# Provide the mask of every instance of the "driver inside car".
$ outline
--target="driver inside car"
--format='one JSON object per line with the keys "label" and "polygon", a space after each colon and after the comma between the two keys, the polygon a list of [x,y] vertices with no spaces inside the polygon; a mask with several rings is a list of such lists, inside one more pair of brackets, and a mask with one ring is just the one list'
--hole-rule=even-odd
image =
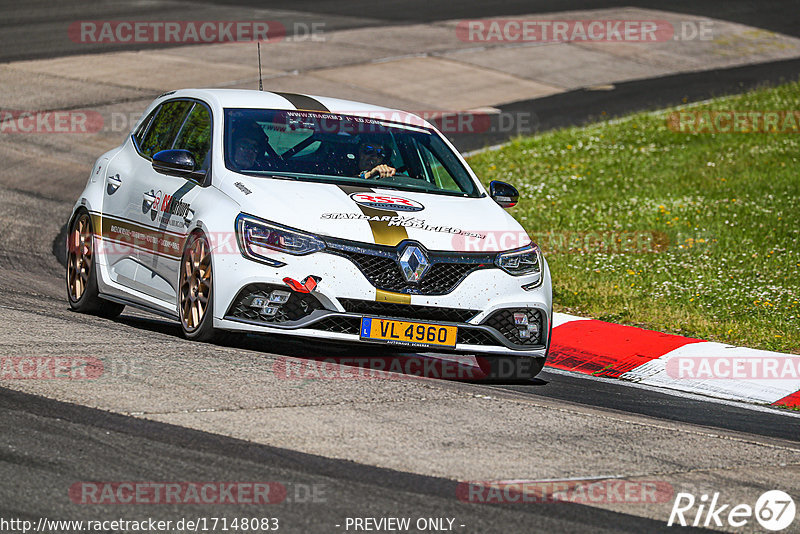
{"label": "driver inside car", "polygon": [[359,177],[365,179],[377,179],[390,177],[395,175],[396,169],[388,165],[391,155],[391,150],[382,143],[369,140],[362,140],[359,145],[358,156],[358,163],[361,170]]}
{"label": "driver inside car", "polygon": [[268,143],[268,138],[262,129],[255,123],[245,123],[236,127],[233,131],[233,149],[232,160],[239,170],[266,170],[270,167],[267,162],[265,155],[267,151]]}

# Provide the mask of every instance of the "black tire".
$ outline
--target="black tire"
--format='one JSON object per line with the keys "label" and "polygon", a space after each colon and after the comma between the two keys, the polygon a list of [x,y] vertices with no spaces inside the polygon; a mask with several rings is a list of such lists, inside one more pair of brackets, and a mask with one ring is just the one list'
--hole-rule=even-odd
{"label": "black tire", "polygon": [[[214,301],[213,278],[213,261],[208,240],[202,232],[195,232],[188,238],[181,259],[177,300],[179,317],[183,334],[187,339],[202,342],[210,342],[220,338],[219,331],[213,328],[213,305]],[[191,261],[189,256],[200,242],[207,252],[207,264],[202,257],[193,268],[203,270],[203,263],[208,272],[208,280],[206,300],[202,315],[198,321],[196,316],[192,316],[191,311],[187,306],[193,306],[199,296],[192,282],[191,275],[186,270],[186,264]]]}
{"label": "black tire", "polygon": [[481,370],[486,376],[480,380],[483,382],[496,383],[513,383],[528,382],[535,378],[541,371],[547,358],[542,357],[518,356],[485,356],[481,355],[476,357]]}
{"label": "black tire", "polygon": [[80,210],[71,222],[68,229],[66,249],[67,261],[65,277],[68,301],[71,308],[76,311],[113,319],[121,314],[125,306],[121,304],[103,299],[99,296],[96,268],[94,245],[94,232],[90,214],[84,210]]}

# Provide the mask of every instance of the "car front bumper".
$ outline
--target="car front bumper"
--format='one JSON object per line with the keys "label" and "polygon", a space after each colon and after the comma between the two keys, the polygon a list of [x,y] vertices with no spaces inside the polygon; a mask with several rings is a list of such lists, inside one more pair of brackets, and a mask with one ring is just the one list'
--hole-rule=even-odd
{"label": "car front bumper", "polygon": [[[253,261],[236,254],[222,254],[215,256],[215,327],[226,330],[290,335],[347,342],[374,343],[359,336],[361,317],[375,317],[434,324],[454,325],[459,327],[456,347],[429,347],[425,350],[546,357],[552,320],[552,292],[549,270],[545,261],[542,282],[537,288],[527,290],[522,287],[534,279],[529,276],[514,277],[497,268],[485,268],[470,273],[449,293],[441,295],[400,294],[377,290],[353,262],[336,254],[320,252],[306,256],[284,256],[276,254],[276,259],[287,264],[281,267],[274,267]],[[282,320],[276,321],[249,310],[247,292],[253,293],[253,287],[265,294],[274,289],[289,290],[294,308],[304,299],[312,298],[305,309],[282,315]],[[518,328],[513,322],[513,312],[522,313],[538,321],[537,340],[521,340],[516,334]],[[288,277],[301,282],[311,275],[321,280],[309,296],[292,292],[283,280]]]}

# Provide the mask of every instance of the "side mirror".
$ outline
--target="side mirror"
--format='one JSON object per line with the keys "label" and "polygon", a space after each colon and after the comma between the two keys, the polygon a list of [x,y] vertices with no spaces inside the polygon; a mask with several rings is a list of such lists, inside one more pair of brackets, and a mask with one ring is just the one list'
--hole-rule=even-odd
{"label": "side mirror", "polygon": [[157,152],[153,155],[152,166],[155,171],[167,175],[182,177],[194,177],[195,165],[195,161],[193,155],[187,150],[175,149],[177,150],[165,150]]}
{"label": "side mirror", "polygon": [[490,196],[497,204],[504,208],[509,208],[514,206],[517,204],[519,197],[519,193],[517,189],[511,185],[507,183],[499,181],[492,181],[490,184]]}

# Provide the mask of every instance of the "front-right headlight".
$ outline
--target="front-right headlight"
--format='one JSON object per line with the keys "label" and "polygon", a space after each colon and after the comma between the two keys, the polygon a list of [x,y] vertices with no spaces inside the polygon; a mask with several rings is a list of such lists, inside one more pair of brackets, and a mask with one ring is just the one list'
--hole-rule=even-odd
{"label": "front-right headlight", "polygon": [[[543,261],[541,252],[538,246],[534,244],[530,244],[520,249],[498,254],[494,263],[506,272],[514,276],[537,275],[539,279],[531,283],[535,285],[541,282]],[[531,284],[525,284],[530,287]]]}

